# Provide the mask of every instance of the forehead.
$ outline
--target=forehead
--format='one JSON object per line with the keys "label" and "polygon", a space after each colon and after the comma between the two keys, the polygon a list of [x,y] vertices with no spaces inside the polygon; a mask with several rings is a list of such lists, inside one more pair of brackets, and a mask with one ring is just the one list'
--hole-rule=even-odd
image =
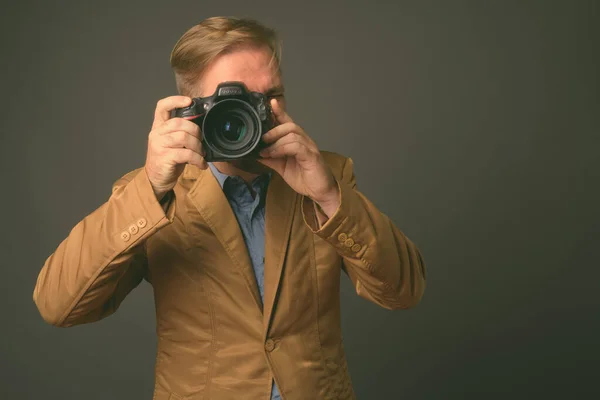
{"label": "forehead", "polygon": [[236,50],[232,52],[218,56],[205,71],[202,79],[200,85],[202,92],[201,96],[209,96],[213,94],[219,83],[227,81],[239,81],[244,82],[250,91],[265,92],[272,88],[281,84],[280,76],[276,68],[274,62],[270,67],[271,53],[268,49],[246,48]]}

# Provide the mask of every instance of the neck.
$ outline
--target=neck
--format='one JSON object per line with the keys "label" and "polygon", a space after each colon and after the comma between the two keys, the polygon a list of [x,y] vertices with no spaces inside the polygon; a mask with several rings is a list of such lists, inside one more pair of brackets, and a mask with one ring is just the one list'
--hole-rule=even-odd
{"label": "neck", "polygon": [[228,162],[214,162],[213,164],[221,173],[232,176],[238,176],[243,179],[246,183],[250,184],[255,178],[259,176],[259,174],[246,171],[239,168],[235,166]]}

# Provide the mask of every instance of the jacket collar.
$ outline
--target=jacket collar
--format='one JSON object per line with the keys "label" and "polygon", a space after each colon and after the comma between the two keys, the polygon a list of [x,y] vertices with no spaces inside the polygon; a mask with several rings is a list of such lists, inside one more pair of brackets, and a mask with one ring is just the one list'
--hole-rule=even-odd
{"label": "jacket collar", "polygon": [[300,197],[283,179],[279,174],[272,172],[267,191],[265,217],[265,250],[264,307],[263,307],[251,262],[244,239],[234,214],[226,198],[219,181],[210,170],[203,170],[188,163],[180,179],[194,181],[187,195],[214,233],[243,277],[255,305],[263,313],[265,332],[267,336],[280,284],[283,266],[290,236],[293,218]]}

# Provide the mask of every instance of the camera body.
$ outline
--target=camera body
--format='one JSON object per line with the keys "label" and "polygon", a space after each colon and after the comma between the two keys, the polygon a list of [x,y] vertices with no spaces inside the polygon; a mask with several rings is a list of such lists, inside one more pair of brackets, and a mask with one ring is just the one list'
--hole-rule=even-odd
{"label": "camera body", "polygon": [[180,117],[191,121],[200,126],[202,134],[202,142],[206,161],[226,161],[244,158],[259,158],[259,153],[265,146],[262,140],[262,135],[274,127],[274,119],[268,97],[261,93],[249,91],[243,82],[231,81],[219,83],[212,96],[193,98],[190,106],[176,109],[171,113],[171,117]]}

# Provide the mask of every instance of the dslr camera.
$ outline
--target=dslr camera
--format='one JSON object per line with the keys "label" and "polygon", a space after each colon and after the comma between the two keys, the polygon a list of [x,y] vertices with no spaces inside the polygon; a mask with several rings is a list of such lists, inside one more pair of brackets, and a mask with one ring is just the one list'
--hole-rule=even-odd
{"label": "dslr camera", "polygon": [[225,161],[244,158],[259,158],[258,154],[265,146],[261,139],[262,135],[274,127],[274,119],[268,97],[261,93],[249,91],[244,83],[232,81],[218,84],[213,96],[193,98],[190,106],[176,109],[171,113],[171,117],[180,117],[194,122],[201,128],[203,148],[206,152],[205,161]]}

